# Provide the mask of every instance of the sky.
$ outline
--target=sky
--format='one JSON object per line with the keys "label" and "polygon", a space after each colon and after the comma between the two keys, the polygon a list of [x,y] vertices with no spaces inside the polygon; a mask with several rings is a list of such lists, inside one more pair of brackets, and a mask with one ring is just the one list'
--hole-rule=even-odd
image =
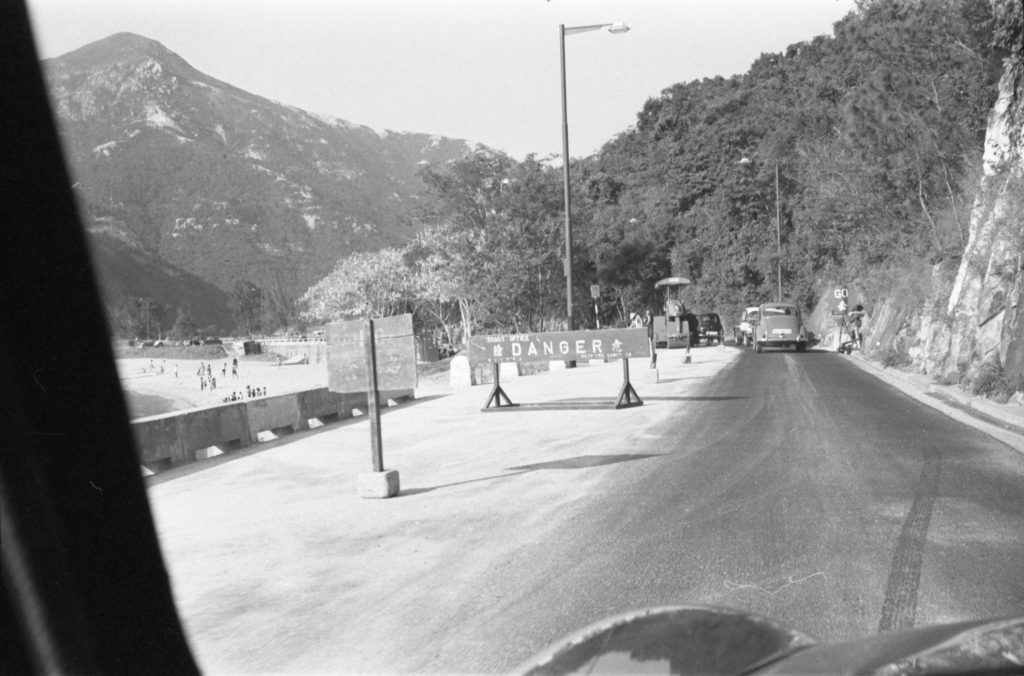
{"label": "sky", "polygon": [[566,36],[566,80],[570,157],[588,156],[632,125],[646,101],[677,82],[743,73],[763,53],[782,52],[788,45],[832,32],[832,25],[854,8],[854,0],[27,0],[41,57],[55,57],[118,32],[132,32],[158,41],[204,73],[258,95],[309,111],[333,116],[376,129],[435,134],[485,144],[522,160],[529,152],[544,158],[562,154],[562,111],[559,44],[560,24],[568,27],[624,22],[631,31],[615,34],[600,30]]}

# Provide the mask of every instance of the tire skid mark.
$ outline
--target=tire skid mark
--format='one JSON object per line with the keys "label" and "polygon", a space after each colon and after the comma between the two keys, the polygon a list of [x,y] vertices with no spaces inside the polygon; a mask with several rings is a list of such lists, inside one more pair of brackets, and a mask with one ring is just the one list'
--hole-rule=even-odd
{"label": "tire skid mark", "polygon": [[936,453],[925,451],[927,455],[917,484],[913,503],[903,525],[892,560],[878,631],[882,633],[913,628],[915,623],[917,598],[924,547],[939,483],[940,461]]}
{"label": "tire skid mark", "polygon": [[763,532],[765,538],[761,552],[762,564],[765,569],[775,569],[783,564],[786,539],[783,498],[776,498],[771,501],[764,513],[766,520]]}

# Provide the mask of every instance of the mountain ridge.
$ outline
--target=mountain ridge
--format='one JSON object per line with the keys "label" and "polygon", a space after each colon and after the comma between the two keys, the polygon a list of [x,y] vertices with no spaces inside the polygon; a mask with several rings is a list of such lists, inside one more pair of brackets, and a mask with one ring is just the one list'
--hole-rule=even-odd
{"label": "mountain ridge", "polygon": [[[245,91],[205,74],[155,40],[131,33],[118,33],[42,63],[89,235],[101,239],[116,238],[153,258],[154,266],[170,265],[218,288],[226,297],[240,281],[250,280],[291,300],[332,269],[337,260],[355,251],[371,250],[403,242],[415,234],[417,206],[424,187],[416,173],[425,165],[441,165],[487,148],[463,140],[423,133],[383,131],[318,112],[310,112]],[[108,296],[140,296],[122,281],[105,290]],[[171,293],[163,302],[188,308],[191,301]]]}

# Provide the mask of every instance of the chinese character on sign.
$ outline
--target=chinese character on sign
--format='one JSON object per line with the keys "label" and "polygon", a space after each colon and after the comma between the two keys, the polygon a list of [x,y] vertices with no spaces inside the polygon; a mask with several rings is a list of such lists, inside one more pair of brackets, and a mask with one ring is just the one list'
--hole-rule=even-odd
{"label": "chinese character on sign", "polygon": [[848,308],[848,303],[844,300],[840,300],[839,305],[838,303],[838,308],[840,312],[846,312]]}
{"label": "chinese character on sign", "polygon": [[622,351],[622,345],[621,341],[617,339],[613,341],[612,346],[612,351],[617,353]]}
{"label": "chinese character on sign", "polygon": [[499,358],[503,356],[503,349],[502,345],[495,345],[493,349],[493,356]]}

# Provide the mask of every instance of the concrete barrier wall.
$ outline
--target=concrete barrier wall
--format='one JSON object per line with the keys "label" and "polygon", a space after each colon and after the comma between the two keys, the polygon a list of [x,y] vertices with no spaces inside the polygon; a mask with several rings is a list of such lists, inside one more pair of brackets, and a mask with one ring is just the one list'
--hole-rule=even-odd
{"label": "concrete barrier wall", "polygon": [[262,431],[289,428],[293,431],[308,428],[307,419],[300,416],[300,409],[297,397],[293,395],[278,395],[271,397],[254,399],[245,403],[249,427],[252,430]]}
{"label": "concrete barrier wall", "polygon": [[[333,420],[351,417],[355,409],[367,412],[367,393],[334,393],[325,388],[311,390],[164,414],[133,420],[131,424],[142,464],[152,472],[192,462],[205,457],[205,449],[216,447],[225,453],[258,443],[258,433],[268,431],[284,432],[307,429],[309,419]],[[386,407],[388,400],[412,399],[414,390],[380,391],[380,404]]]}

